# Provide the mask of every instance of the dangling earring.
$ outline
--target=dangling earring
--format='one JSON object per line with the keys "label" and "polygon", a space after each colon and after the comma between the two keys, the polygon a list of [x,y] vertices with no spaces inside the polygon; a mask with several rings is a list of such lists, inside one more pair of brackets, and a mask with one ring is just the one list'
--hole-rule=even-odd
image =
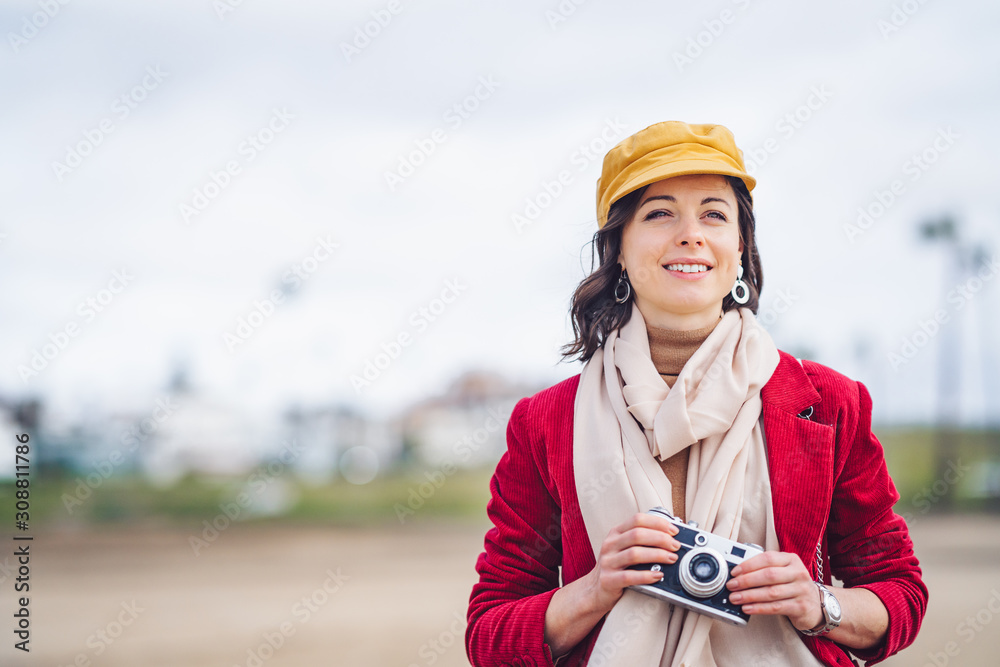
{"label": "dangling earring", "polygon": [[736,281],[731,291],[731,295],[734,301],[741,305],[747,303],[750,297],[750,293],[749,286],[742,279],[744,271],[742,265],[739,265],[738,268]]}
{"label": "dangling earring", "polygon": [[[627,271],[623,269],[618,282],[615,288],[614,293],[615,299],[618,304],[623,304],[627,302],[631,295],[631,286],[627,277]],[[621,294],[622,287],[624,287],[624,294]]]}

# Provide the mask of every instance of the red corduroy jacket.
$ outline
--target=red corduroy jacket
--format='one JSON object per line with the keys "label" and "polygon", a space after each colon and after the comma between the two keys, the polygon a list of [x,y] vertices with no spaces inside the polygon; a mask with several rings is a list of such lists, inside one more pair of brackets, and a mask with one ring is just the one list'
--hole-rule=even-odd
{"label": "red corduroy jacket", "polygon": [[[781,551],[796,553],[816,577],[816,545],[822,540],[825,582],[829,584],[832,574],[849,587],[865,587],[877,595],[888,609],[889,622],[886,640],[876,649],[851,652],[872,665],[912,643],[925,613],[928,595],[904,520],[891,510],[899,496],[887,472],[882,446],[871,432],[871,400],[865,387],[826,367],[781,353],[780,364],[762,391],[763,430],[767,449],[774,518]],[[485,548],[476,565],[481,580],[472,588],[465,645],[470,661],[477,666],[552,666],[551,654],[544,642],[544,617],[548,603],[561,581],[569,583],[591,572],[596,562],[579,508],[572,457],[574,399],[579,382],[579,374],[516,404],[507,428],[508,449],[493,474],[488,512],[494,526],[486,535]],[[825,664],[847,667],[854,664],[845,650],[827,638],[801,637],[811,651]],[[563,667],[587,664],[600,624],[559,664]],[[583,489],[582,493],[599,493],[599,489]]]}

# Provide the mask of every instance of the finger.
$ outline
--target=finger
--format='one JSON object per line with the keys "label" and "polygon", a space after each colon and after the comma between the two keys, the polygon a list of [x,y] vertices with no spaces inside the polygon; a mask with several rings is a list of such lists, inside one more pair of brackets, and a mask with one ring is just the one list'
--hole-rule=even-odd
{"label": "finger", "polygon": [[790,564],[791,558],[795,555],[782,552],[771,551],[767,551],[744,561],[735,567],[730,573],[734,576],[739,576],[745,573],[759,570],[770,567],[780,567]]}
{"label": "finger", "polygon": [[679,558],[675,552],[666,550],[640,546],[636,546],[607,555],[607,557],[602,559],[602,568],[623,569],[633,565],[660,563],[665,564],[673,564]]}
{"label": "finger", "polygon": [[637,513],[631,517],[628,521],[622,524],[618,528],[619,532],[623,533],[633,528],[639,527],[650,528],[665,532],[671,535],[675,535],[679,532],[679,528],[672,522],[662,516],[646,513]]}
{"label": "finger", "polygon": [[625,550],[634,546],[645,546],[676,551],[680,548],[680,543],[670,535],[657,529],[647,528],[633,528],[620,534],[611,533],[602,545],[601,554],[608,554]]}
{"label": "finger", "polygon": [[624,548],[628,546],[639,545],[657,547],[675,551],[679,549],[681,545],[673,536],[657,529],[642,527],[636,527],[622,534],[617,542]]}
{"label": "finger", "polygon": [[793,616],[802,613],[801,606],[794,600],[778,600],[780,601],[764,602],[742,605],[743,612],[752,615],[776,615]]}
{"label": "finger", "polygon": [[797,581],[796,573],[792,568],[784,567],[767,567],[767,568],[743,574],[730,580],[726,585],[730,591],[744,590],[790,583]]}
{"label": "finger", "polygon": [[[752,571],[745,571],[727,581],[727,588],[732,591],[776,584],[796,582],[802,585],[811,584],[812,580],[808,572],[798,559],[794,558],[791,563],[784,565],[775,565]],[[774,560],[784,560],[778,558]]]}
{"label": "finger", "polygon": [[822,611],[817,601],[812,601],[810,597],[796,596],[789,598],[769,601],[765,601],[743,604],[742,609],[745,613],[753,615],[784,615],[790,619],[797,618],[805,624],[797,627],[814,627],[822,618]]}
{"label": "finger", "polygon": [[618,591],[629,586],[654,584],[660,581],[663,577],[663,573],[646,570],[635,570],[625,569],[605,572],[602,572],[601,581],[601,586],[607,590]]}
{"label": "finger", "polygon": [[784,600],[791,600],[804,595],[806,591],[796,583],[753,588],[731,593],[729,598],[733,603],[743,605],[764,602],[774,602]]}

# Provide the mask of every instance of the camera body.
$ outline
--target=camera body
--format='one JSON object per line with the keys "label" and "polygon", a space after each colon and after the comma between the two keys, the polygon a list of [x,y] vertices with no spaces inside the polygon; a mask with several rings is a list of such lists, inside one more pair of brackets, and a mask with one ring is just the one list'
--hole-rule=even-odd
{"label": "camera body", "polygon": [[764,549],[758,545],[735,542],[709,532],[699,529],[696,522],[685,523],[670,514],[662,507],[652,508],[648,513],[665,517],[677,526],[679,532],[675,537],[681,544],[678,554],[678,560],[673,564],[654,563],[631,566],[632,569],[661,571],[664,575],[662,580],[654,584],[630,586],[636,591],[662,599],[690,610],[733,625],[745,626],[749,619],[740,606],[730,602],[726,583],[732,578],[731,570],[745,560],[762,553]]}

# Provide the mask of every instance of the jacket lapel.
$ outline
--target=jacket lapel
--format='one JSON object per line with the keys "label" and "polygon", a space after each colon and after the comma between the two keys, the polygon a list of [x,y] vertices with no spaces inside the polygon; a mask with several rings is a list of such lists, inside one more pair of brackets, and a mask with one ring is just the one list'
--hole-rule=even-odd
{"label": "jacket lapel", "polygon": [[781,550],[799,554],[807,568],[814,573],[815,547],[826,528],[833,489],[833,461],[835,430],[832,426],[818,423],[799,415],[809,414],[809,407],[818,405],[821,399],[801,365],[794,357],[781,351],[779,365],[761,392],[764,439],[766,444],[775,526]]}

